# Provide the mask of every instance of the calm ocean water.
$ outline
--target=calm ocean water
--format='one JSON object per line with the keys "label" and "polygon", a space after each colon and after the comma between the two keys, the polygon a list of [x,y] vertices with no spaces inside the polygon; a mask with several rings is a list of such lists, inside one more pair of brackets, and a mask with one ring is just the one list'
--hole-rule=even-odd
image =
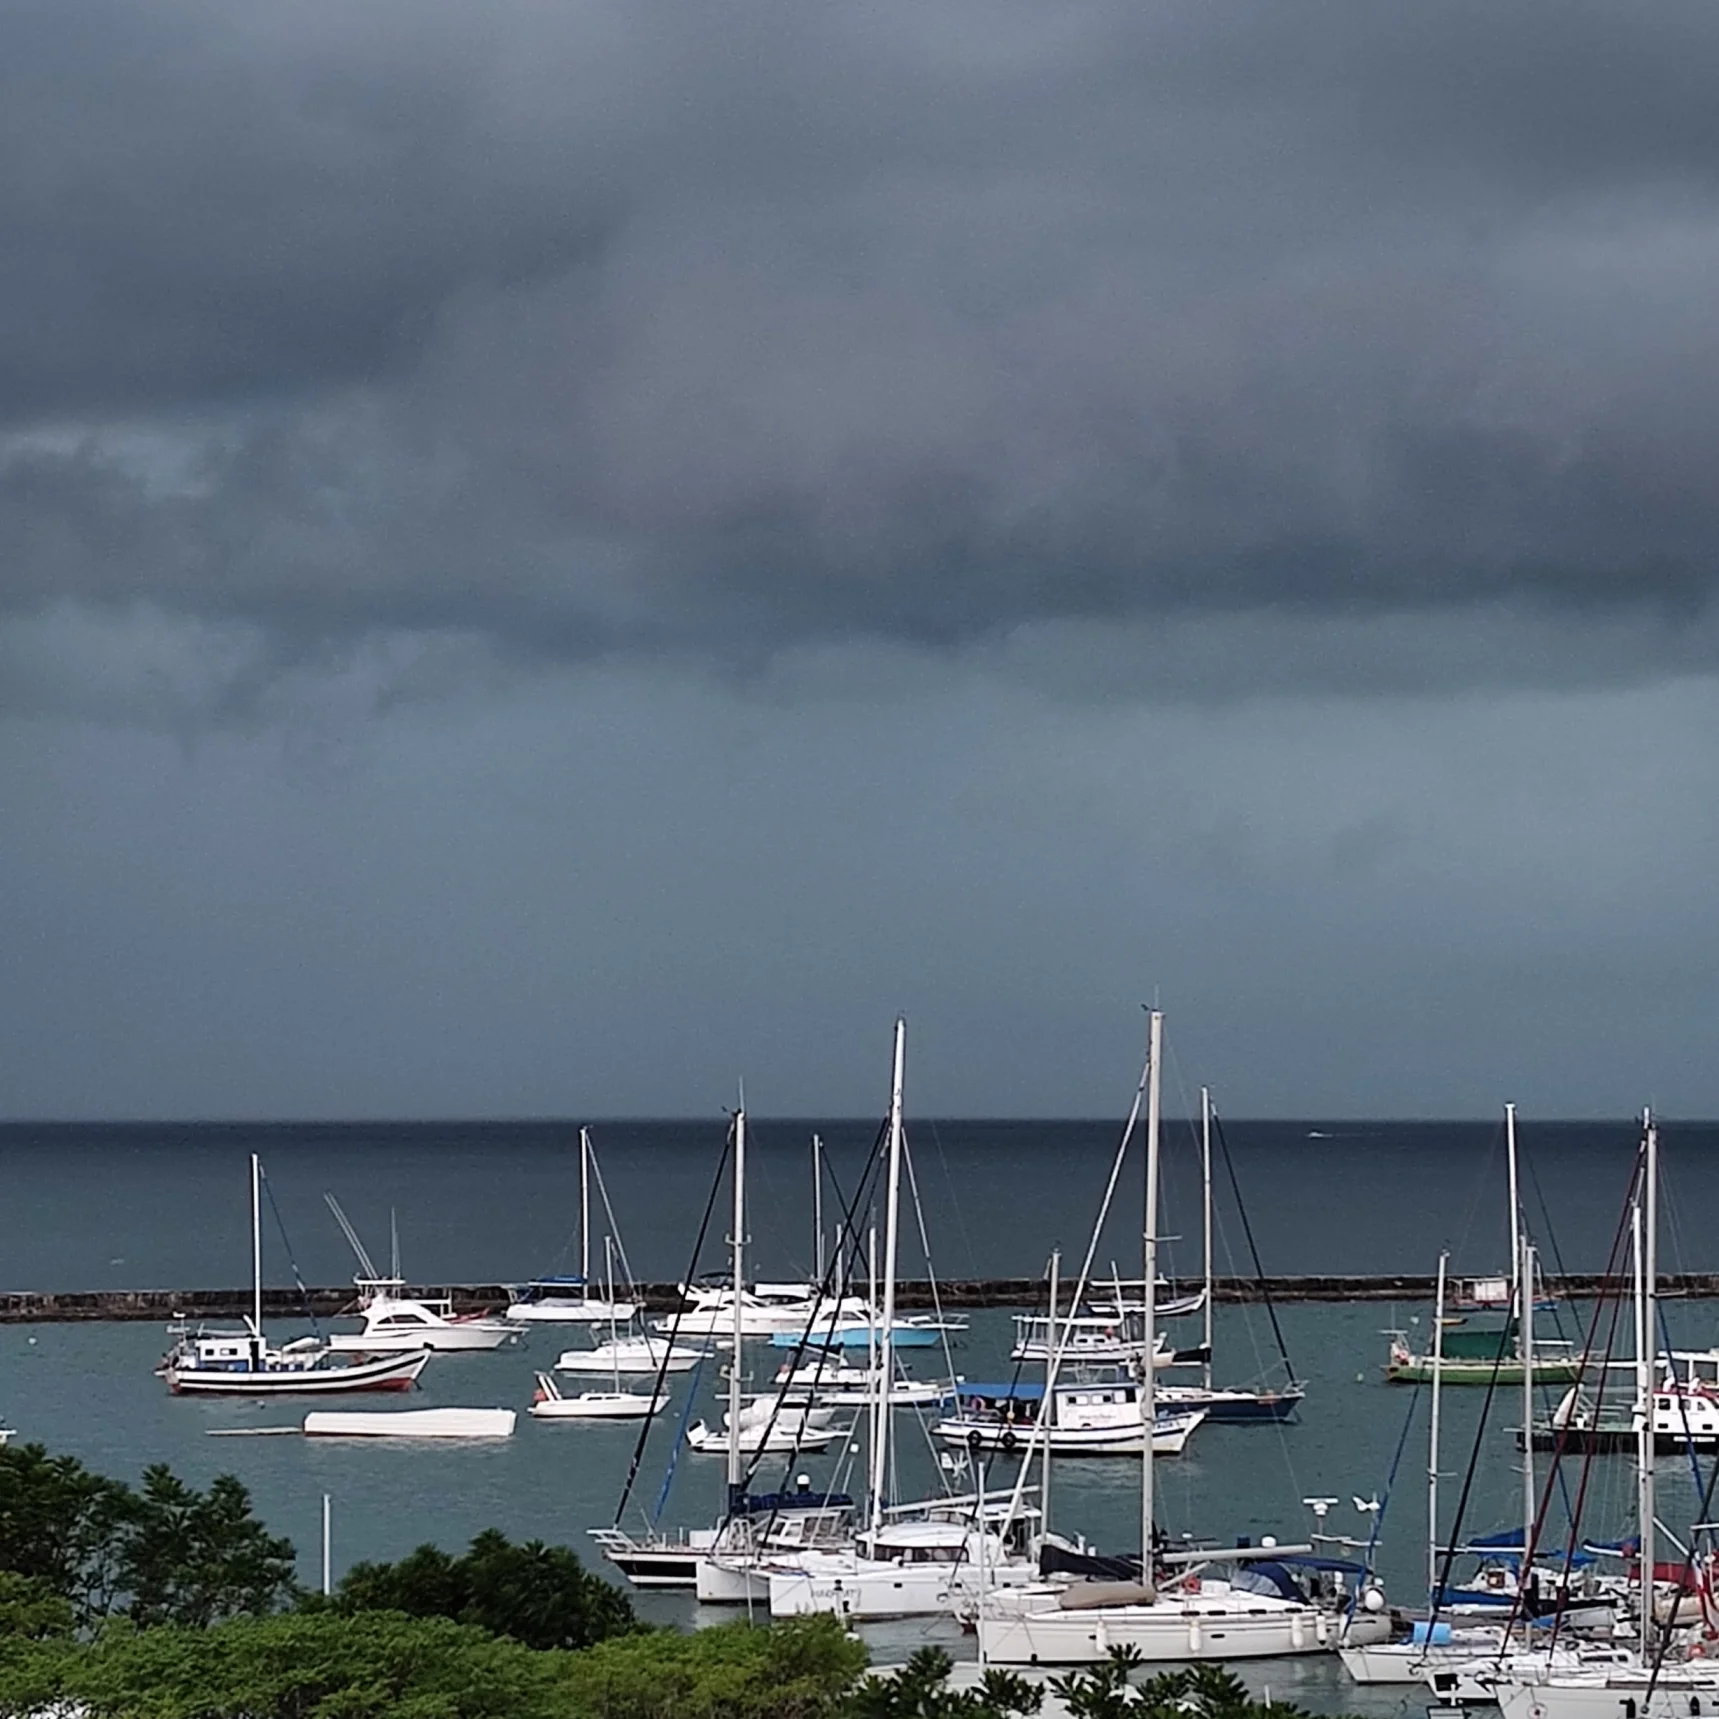
{"label": "calm ocean water", "polygon": [[[577,1221],[577,1130],[570,1124],[433,1123],[320,1125],[0,1125],[0,1181],[12,1219],[0,1234],[0,1286],[11,1289],[230,1287],[249,1280],[246,1153],[261,1152],[293,1252],[307,1283],[344,1282],[353,1265],[321,1198],[332,1190],[377,1255],[386,1249],[390,1208],[397,1212],[407,1272],[423,1282],[510,1282],[570,1263]],[[1266,1270],[1276,1273],[1431,1272],[1441,1245],[1454,1249],[1453,1269],[1494,1270],[1506,1255],[1502,1126],[1488,1123],[1334,1124],[1241,1121],[1225,1124],[1233,1160]],[[937,1273],[943,1277],[1036,1275],[1055,1245],[1077,1258],[1087,1241],[1119,1130],[1112,1122],[912,1122],[909,1129],[918,1185]],[[643,1279],[677,1279],[685,1270],[727,1125],[712,1121],[593,1123],[593,1138],[632,1266]],[[1615,1229],[1638,1135],[1627,1118],[1614,1124],[1521,1124],[1526,1202],[1544,1250],[1576,1270],[1603,1266]],[[749,1119],[752,1256],[764,1276],[806,1272],[812,1259],[809,1138],[814,1124]],[[1719,1207],[1719,1123],[1665,1124],[1666,1269],[1719,1269],[1719,1235],[1694,1217]],[[1166,1131],[1166,1228],[1175,1269],[1197,1269],[1198,1163],[1192,1128],[1180,1122]],[[1138,1270],[1139,1155],[1098,1258]],[[873,1122],[817,1124],[843,1187],[851,1189],[877,1128]],[[1219,1167],[1219,1269],[1247,1270],[1245,1243]],[[271,1219],[265,1243],[269,1283],[290,1284],[287,1256]],[[905,1255],[907,1275],[924,1275],[917,1247]]]}
{"label": "calm ocean water", "polygon": [[[325,1127],[11,1126],[0,1130],[0,1169],[8,1195],[0,1282],[18,1289],[235,1286],[248,1276],[246,1152],[260,1150],[293,1252],[307,1282],[340,1282],[352,1266],[320,1196],[332,1189],[378,1254],[397,1209],[407,1272],[418,1280],[505,1281],[570,1263],[577,1206],[576,1133],[569,1126],[441,1125]],[[612,1520],[635,1436],[627,1427],[522,1424],[509,1443],[456,1449],[387,1449],[272,1437],[209,1437],[210,1432],[295,1423],[291,1407],[173,1400],[153,1373],[164,1333],[149,1325],[0,1327],[0,1412],[17,1431],[122,1476],[160,1459],[200,1482],[229,1469],[249,1483],[266,1520],[298,1543],[305,1580],[314,1579],[321,1494],[334,1499],[334,1564],[398,1555],[426,1539],[456,1546],[486,1525],[586,1547],[586,1528]],[[1284,1428],[1207,1427],[1160,1475],[1161,1519],[1173,1530],[1299,1538],[1311,1524],[1303,1498],[1335,1497],[1330,1523],[1341,1532],[1367,1531],[1353,1501],[1391,1490],[1380,1562],[1395,1595],[1412,1602],[1424,1590],[1425,1396],[1381,1382],[1385,1327],[1425,1320],[1425,1307],[1307,1306],[1282,1310],[1288,1346],[1311,1389],[1299,1424]],[[1229,1124],[1228,1135],[1264,1262],[1274,1273],[1429,1271],[1444,1244],[1471,1270],[1497,1269],[1505,1255],[1501,1131],[1488,1125]],[[919,1123],[910,1130],[927,1231],[940,1276],[1033,1274],[1054,1244],[1078,1255],[1089,1231],[1118,1131],[1109,1123]],[[666,1278],[682,1273],[723,1139],[721,1122],[617,1123],[593,1127],[611,1198],[636,1271]],[[1603,1264],[1630,1169],[1635,1130],[1626,1123],[1523,1127],[1530,1212],[1573,1269]],[[802,1272],[811,1256],[808,1125],[753,1123],[751,1238],[760,1274]],[[714,1413],[715,1376],[677,1380],[674,1405],[654,1436],[627,1521],[704,1524],[719,1505],[721,1460],[682,1453],[665,1499],[665,1464],[683,1408]],[[1719,1268],[1719,1250],[1698,1220],[1719,1198],[1719,1127],[1669,1125],[1665,1131],[1665,1267]],[[1137,1465],[1095,1460],[1059,1464],[1053,1485],[1056,1524],[1112,1548],[1136,1543]],[[533,1367],[550,1365],[563,1340],[544,1332],[524,1351],[434,1360],[417,1402],[527,1407]],[[1518,1492],[1517,1403],[1501,1403],[1480,1443],[1470,1523],[1477,1531],[1510,1522]],[[1258,1309],[1221,1308],[1216,1332],[1221,1383],[1253,1379],[1274,1357],[1270,1328]],[[1263,1668],[1254,1679],[1327,1711],[1395,1713],[1402,1700],[1359,1700],[1326,1664]],[[1180,1270],[1196,1269],[1197,1162],[1185,1125],[1174,1132],[1167,1201]],[[954,1358],[966,1378],[1007,1377],[1008,1317],[980,1312]],[[1627,1463],[1608,1457],[1590,1484],[1590,1532],[1627,1527],[1634,1494]],[[1469,1460],[1483,1392],[1446,1395],[1448,1499]],[[1139,1193],[1137,1167],[1099,1259],[1135,1268]],[[850,1187],[876,1126],[824,1126],[838,1176]],[[910,1420],[903,1422],[903,1489],[932,1485],[935,1461]],[[1669,1304],[1677,1340],[1713,1342],[1713,1304]],[[958,1648],[944,1623],[880,1629],[886,1654],[935,1638]],[[1692,1507],[1691,1477],[1667,1463],[1666,1521]],[[1219,1200],[1226,1265],[1246,1259],[1232,1199]],[[286,1252],[271,1220],[265,1232],[266,1281],[290,1283]],[[662,1620],[692,1618],[687,1602],[659,1597],[642,1608]],[[843,1457],[800,1461],[820,1481],[842,1481]],[[923,1274],[917,1243],[904,1246],[903,1273]],[[761,1379],[772,1363],[762,1349],[750,1364]]]}

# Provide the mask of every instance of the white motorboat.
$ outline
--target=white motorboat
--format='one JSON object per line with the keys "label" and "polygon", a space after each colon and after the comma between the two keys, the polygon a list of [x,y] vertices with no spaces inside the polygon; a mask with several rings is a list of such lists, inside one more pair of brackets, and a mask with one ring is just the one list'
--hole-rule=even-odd
{"label": "white motorboat", "polygon": [[639,1420],[660,1412],[669,1400],[666,1385],[660,1395],[619,1390],[590,1390],[564,1396],[552,1374],[540,1372],[536,1374],[537,1387],[529,1413],[533,1418],[543,1420]]}
{"label": "white motorboat", "polygon": [[[835,1362],[806,1362],[797,1367],[785,1362],[775,1376],[779,1388],[808,1392],[819,1403],[864,1406],[877,1395],[876,1375],[869,1370]],[[891,1386],[891,1400],[899,1406],[941,1405],[955,1399],[961,1378],[951,1380],[918,1380],[898,1376]]]}
{"label": "white motorboat", "polygon": [[[1056,1384],[1052,1392],[1050,1418],[1042,1428],[1037,1426],[1043,1412],[1044,1386],[1036,1382],[962,1385],[956,1414],[934,1425],[932,1434],[943,1443],[976,1451],[1018,1454],[1033,1440],[1057,1454],[1099,1456],[1140,1456],[1145,1438],[1141,1382],[1121,1369]],[[1204,1409],[1154,1406],[1152,1450],[1156,1456],[1180,1456],[1189,1438],[1205,1419]]]}
{"label": "white motorboat", "polygon": [[498,1408],[480,1409],[446,1407],[390,1412],[314,1411],[305,1416],[302,1430],[306,1436],[456,1440],[492,1439],[512,1436],[516,1423],[515,1410]]}
{"label": "white motorboat", "polygon": [[359,1280],[361,1289],[370,1292],[360,1311],[365,1325],[360,1333],[335,1333],[329,1341],[334,1352],[367,1355],[404,1353],[424,1349],[440,1352],[488,1352],[518,1341],[519,1330],[486,1317],[455,1314],[451,1300],[444,1297],[413,1297],[403,1294],[404,1284],[398,1279]]}
{"label": "white motorboat", "polygon": [[617,1295],[612,1265],[602,1286],[591,1279],[591,1188],[594,1180],[603,1206],[608,1227],[605,1237],[606,1248],[611,1241],[629,1281],[624,1250],[620,1247],[617,1227],[588,1129],[582,1126],[579,1132],[580,1172],[580,1272],[576,1275],[552,1275],[538,1278],[514,1290],[504,1318],[519,1323],[628,1323],[640,1310],[635,1295]]}
{"label": "white motorboat", "polygon": [[692,1338],[718,1336],[771,1339],[779,1335],[795,1340],[828,1317],[870,1320],[871,1310],[858,1297],[845,1297],[833,1308],[813,1296],[792,1300],[769,1291],[804,1286],[760,1286],[740,1292],[737,1305],[732,1286],[726,1284],[681,1286],[687,1304],[677,1313],[655,1319],[652,1328],[661,1333]]}
{"label": "white motorboat", "polygon": [[278,1348],[268,1345],[263,1333],[261,1267],[261,1164],[254,1152],[251,1156],[252,1313],[243,1330],[232,1331],[171,1327],[175,1343],[158,1370],[174,1394],[212,1396],[323,1395],[410,1389],[429,1360],[430,1352],[422,1347],[408,1354],[360,1360],[335,1355],[327,1343],[317,1338],[303,1338]]}

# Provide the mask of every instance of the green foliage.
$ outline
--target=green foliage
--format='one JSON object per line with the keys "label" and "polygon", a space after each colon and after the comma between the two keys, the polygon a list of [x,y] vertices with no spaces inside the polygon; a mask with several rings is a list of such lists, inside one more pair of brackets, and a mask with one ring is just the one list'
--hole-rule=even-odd
{"label": "green foliage", "polygon": [[612,1640],[568,1660],[563,1686],[572,1699],[568,1711],[585,1719],[825,1719],[843,1711],[842,1700],[866,1667],[867,1651],[830,1616],[789,1620],[761,1629],[738,1623],[682,1635],[656,1633]]}
{"label": "green foliage", "polygon": [[119,1554],[130,1495],[128,1487],[95,1474],[71,1456],[51,1456],[40,1443],[0,1447],[0,1569],[34,1581],[69,1604],[80,1626],[108,1613],[119,1586]]}
{"label": "green foliage", "polygon": [[37,1714],[54,1703],[96,1719],[576,1719],[558,1685],[565,1656],[539,1653],[442,1619],[413,1619],[383,1612],[351,1618],[325,1611],[236,1619],[206,1631],[169,1626],[139,1630],[125,1622],[108,1626],[91,1642],[0,1649],[0,1715]]}
{"label": "green foliage", "polygon": [[41,1579],[0,1570],[0,1639],[46,1640],[70,1636],[75,1628],[75,1614],[72,1604]]}
{"label": "green foliage", "polygon": [[272,1537],[252,1515],[249,1494],[232,1476],[217,1477],[206,1494],[183,1483],[161,1464],[147,1470],[140,1491],[93,1473],[72,1457],[52,1456],[39,1444],[0,1447],[0,1571],[35,1584],[38,1598],[53,1596],[69,1608],[74,1626],[87,1629],[110,1615],[123,1614],[145,1624],[172,1622],[203,1626],[238,1613],[270,1611],[295,1591],[291,1542]]}
{"label": "green foliage", "polygon": [[204,1494],[180,1481],[164,1464],[146,1469],[142,1489],[129,1500],[119,1559],[119,1587],[130,1598],[125,1612],[139,1625],[171,1623],[203,1627],[237,1614],[270,1612],[295,1592],[294,1549],[288,1540],[271,1536],[251,1512],[248,1490],[233,1476],[218,1476]]}
{"label": "green foliage", "polygon": [[[1075,1719],[1273,1719],[1309,1719],[1301,1710],[1287,1704],[1254,1702],[1239,1678],[1219,1665],[1200,1665],[1172,1670],[1131,1686],[1128,1674],[1141,1663],[1137,1651],[1116,1650],[1106,1665],[1050,1680],[1048,1687],[1064,1702]],[[851,1719],[1022,1719],[1041,1710],[1045,1689],[1014,1673],[989,1670],[974,1688],[956,1691],[947,1686],[953,1662],[937,1648],[922,1648],[895,1674],[866,1679],[847,1708]]]}
{"label": "green foliage", "polygon": [[417,1617],[441,1617],[483,1628],[537,1649],[578,1649],[637,1628],[630,1602],[619,1589],[586,1571],[573,1551],[533,1541],[516,1546],[498,1531],[488,1530],[476,1537],[467,1553],[458,1558],[427,1544],[393,1564],[360,1563],[343,1578],[334,1605],[341,1612],[394,1611]]}
{"label": "green foliage", "polygon": [[940,1648],[926,1647],[917,1650],[895,1674],[867,1678],[856,1692],[848,1709],[854,1719],[1014,1719],[1039,1712],[1044,1690],[1015,1673],[993,1669],[986,1672],[976,1688],[958,1691],[947,1688],[954,1661]]}

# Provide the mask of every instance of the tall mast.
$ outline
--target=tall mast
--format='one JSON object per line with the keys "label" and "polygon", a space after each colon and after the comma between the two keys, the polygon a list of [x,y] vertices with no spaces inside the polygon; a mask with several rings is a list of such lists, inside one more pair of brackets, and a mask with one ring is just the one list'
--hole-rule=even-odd
{"label": "tall mast", "polygon": [[[1041,1406],[1040,1417],[1046,1435],[1043,1442],[1040,1509],[1041,1534],[1048,1529],[1051,1481],[1051,1441],[1047,1433],[1052,1421],[1052,1400],[1057,1368],[1057,1329],[1060,1257],[1060,1249],[1055,1249],[1050,1257],[1049,1270],[1049,1318],[1047,1330],[1045,1392]],[[984,1531],[982,1485],[980,1525],[981,1537]]]}
{"label": "tall mast", "polygon": [[1432,1378],[1429,1421],[1428,1511],[1428,1603],[1436,1610],[1439,1603],[1438,1584],[1439,1556],[1437,1524],[1439,1484],[1441,1391],[1442,1387],[1442,1338],[1447,1287],[1448,1251],[1439,1255],[1432,1349]]}
{"label": "tall mast", "polygon": [[1523,1367],[1523,1455],[1522,1474],[1523,1552],[1519,1578],[1524,1582],[1527,1578],[1529,1550],[1533,1544],[1537,1505],[1533,1442],[1534,1390],[1534,1274],[1535,1252],[1531,1242],[1523,1238],[1520,1260],[1519,1329]]}
{"label": "tall mast", "polygon": [[874,1533],[881,1527],[888,1479],[888,1460],[891,1441],[891,1399],[898,1240],[905,1041],[905,1022],[899,1016],[895,1025],[889,1119],[889,1151],[883,1275],[883,1301],[878,1352],[879,1369],[876,1383],[879,1435],[873,1444],[870,1510],[870,1525]]}
{"label": "tall mast", "polygon": [[1202,1158],[1203,1224],[1202,1241],[1204,1310],[1203,1343],[1205,1355],[1203,1374],[1204,1389],[1210,1391],[1213,1380],[1212,1357],[1213,1333],[1213,1230],[1211,1141],[1212,1107],[1209,1087],[1201,1086],[1202,1119]]}
{"label": "tall mast", "polygon": [[822,1204],[821,1139],[815,1132],[812,1137],[814,1249],[814,1280],[821,1293],[826,1267]]}
{"label": "tall mast", "polygon": [[590,1299],[590,1218],[589,1195],[589,1159],[590,1149],[588,1128],[580,1127],[580,1196],[581,1274],[584,1298]]}
{"label": "tall mast", "polygon": [[261,1169],[259,1156],[253,1152],[250,1156],[251,1182],[252,1301],[253,1364],[260,1369],[263,1330],[262,1323],[261,1212]]}
{"label": "tall mast", "polygon": [[1153,1587],[1154,1474],[1153,1448],[1156,1414],[1156,1289],[1158,1254],[1158,1196],[1162,1012],[1150,1010],[1146,1154],[1146,1180],[1143,1229],[1143,1331],[1144,1372],[1140,1396],[1142,1424],[1142,1481],[1141,1496],[1142,1584]]}
{"label": "tall mast", "polygon": [[734,1122],[733,1201],[731,1248],[733,1311],[733,1348],[729,1379],[729,1427],[727,1445],[728,1504],[731,1513],[737,1508],[739,1491],[745,1478],[740,1445],[743,1398],[742,1353],[744,1319],[743,1295],[745,1235],[745,1164],[746,1124],[744,1108],[736,1111]]}
{"label": "tall mast", "polygon": [[1652,1410],[1656,1383],[1656,1354],[1657,1190],[1658,1162],[1657,1128],[1650,1110],[1644,1114],[1642,1211],[1639,1252],[1639,1310],[1638,1389],[1640,1405],[1638,1443],[1638,1499],[1640,1546],[1640,1585],[1641,1650],[1644,1658],[1652,1654],[1654,1630],[1655,1502],[1655,1451]]}
{"label": "tall mast", "polygon": [[1516,1133],[1516,1108],[1513,1102],[1505,1105],[1506,1121],[1508,1186],[1511,1268],[1518,1311],[1518,1342],[1521,1343],[1521,1311],[1524,1295],[1522,1276],[1522,1237]]}

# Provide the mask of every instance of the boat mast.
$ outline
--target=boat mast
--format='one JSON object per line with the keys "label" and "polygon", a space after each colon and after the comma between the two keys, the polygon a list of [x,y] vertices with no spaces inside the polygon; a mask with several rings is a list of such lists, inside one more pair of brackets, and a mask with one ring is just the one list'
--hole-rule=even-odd
{"label": "boat mast", "polygon": [[590,1274],[589,1142],[588,1129],[582,1126],[580,1130],[580,1226],[581,1244],[580,1265],[583,1298],[591,1299]]}
{"label": "boat mast", "polygon": [[251,1180],[252,1300],[252,1346],[253,1368],[260,1371],[262,1363],[262,1298],[260,1185],[261,1181],[260,1157],[254,1152],[250,1156]]}
{"label": "boat mast", "polygon": [[1203,1238],[1202,1242],[1204,1311],[1203,1338],[1204,1353],[1203,1384],[1206,1391],[1211,1391],[1213,1380],[1212,1356],[1213,1334],[1213,1235],[1211,1139],[1212,1107],[1209,1087],[1201,1086],[1202,1128]]}
{"label": "boat mast", "polygon": [[[1523,1453],[1522,1476],[1523,1550],[1518,1579],[1525,1586],[1528,1575],[1529,1552],[1533,1544],[1537,1507],[1535,1467],[1533,1452],[1534,1382],[1533,1322],[1534,1318],[1534,1273],[1535,1251],[1531,1242],[1523,1238],[1520,1263],[1520,1336],[1523,1365]],[[1525,1634],[1528,1621],[1524,1616]]]}
{"label": "boat mast", "polygon": [[1143,1232],[1143,1377],[1140,1396],[1142,1425],[1141,1550],[1141,1581],[1146,1588],[1153,1588],[1154,1472],[1153,1449],[1156,1415],[1156,1288],[1158,1253],[1158,1194],[1162,1012],[1155,1009],[1149,1012],[1149,1058],[1147,1100],[1146,1177]]}
{"label": "boat mast", "polygon": [[822,1289],[826,1266],[822,1204],[821,1139],[815,1132],[812,1137],[814,1246],[814,1282]]}
{"label": "boat mast", "polygon": [[899,1219],[899,1193],[902,1146],[902,1118],[905,1042],[905,1021],[899,1016],[895,1025],[889,1119],[889,1150],[883,1274],[883,1302],[878,1350],[879,1369],[876,1383],[879,1435],[873,1444],[870,1509],[870,1526],[874,1534],[881,1528],[888,1480],[888,1460],[891,1441],[891,1394],[893,1363],[893,1326],[895,1317]]}
{"label": "boat mast", "polygon": [[1514,1103],[1505,1103],[1506,1123],[1508,1188],[1511,1261],[1514,1295],[1518,1310],[1518,1345],[1522,1342],[1521,1311],[1525,1287],[1522,1280],[1522,1234],[1518,1174],[1518,1158],[1516,1138],[1516,1108]]}
{"label": "boat mast", "polygon": [[743,1402],[742,1353],[744,1318],[743,1298],[745,1230],[745,1110],[737,1109],[734,1120],[733,1197],[731,1260],[733,1307],[733,1347],[729,1378],[727,1461],[728,1508],[731,1515],[737,1510],[744,1477],[741,1448],[741,1425]]}
{"label": "boat mast", "polygon": [[[1048,1530],[1051,1481],[1051,1442],[1049,1431],[1052,1421],[1052,1403],[1057,1367],[1057,1329],[1060,1257],[1060,1249],[1054,1249],[1049,1259],[1049,1317],[1047,1329],[1045,1384],[1039,1417],[1044,1431],[1041,1480],[1040,1523],[1041,1534]],[[979,1524],[982,1538],[984,1529],[983,1510],[983,1486],[981,1482],[981,1512]],[[1011,1499],[1011,1518],[1014,1503]]]}
{"label": "boat mast", "polygon": [[1439,1255],[1433,1332],[1432,1365],[1429,1424],[1428,1509],[1428,1588],[1429,1604],[1436,1612],[1440,1602],[1438,1573],[1439,1557],[1437,1524],[1439,1483],[1441,1390],[1442,1386],[1442,1344],[1449,1254],[1446,1250]]}
{"label": "boat mast", "polygon": [[1640,1221],[1637,1231],[1638,1297],[1638,1483],[1641,1649],[1644,1661],[1651,1656],[1654,1644],[1655,1488],[1655,1445],[1653,1423],[1656,1348],[1657,1194],[1658,1155],[1657,1128],[1650,1111],[1645,1111]]}

